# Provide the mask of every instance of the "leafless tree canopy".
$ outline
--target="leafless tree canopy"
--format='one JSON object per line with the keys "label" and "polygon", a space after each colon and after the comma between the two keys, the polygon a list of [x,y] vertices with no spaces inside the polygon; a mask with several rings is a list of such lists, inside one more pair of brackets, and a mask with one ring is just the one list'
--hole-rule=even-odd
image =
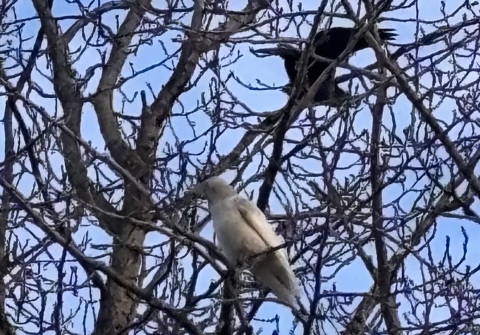
{"label": "leafless tree canopy", "polygon": [[[478,162],[480,158],[479,10],[478,1],[370,0],[326,0],[320,1],[272,0],[157,0],[1,0],[0,89],[4,110],[1,135],[0,290],[0,334],[9,334],[283,334],[478,334],[480,313],[480,235]],[[206,203],[185,191],[213,174],[221,176],[260,207],[286,241],[286,247],[301,286],[303,307],[295,312],[281,304],[246,271],[238,278],[215,243]],[[314,83],[305,97],[280,91],[288,81],[280,57],[258,57],[253,50],[286,43],[306,50],[298,68],[303,74],[314,32],[332,26],[358,27],[371,48],[332,60],[340,86],[356,98],[336,108],[308,103],[325,78]],[[377,28],[396,28],[398,38],[386,44],[379,40]]]}

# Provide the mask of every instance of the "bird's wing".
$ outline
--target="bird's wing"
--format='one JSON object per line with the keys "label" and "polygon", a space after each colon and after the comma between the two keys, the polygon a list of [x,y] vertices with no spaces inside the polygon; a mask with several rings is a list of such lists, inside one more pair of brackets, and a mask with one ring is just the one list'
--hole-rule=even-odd
{"label": "bird's wing", "polygon": [[[269,247],[277,247],[285,242],[282,236],[276,234],[272,226],[268,222],[265,216],[261,210],[254,204],[248,200],[240,196],[236,196],[234,202],[235,200],[235,205],[244,221],[256,232],[265,243]],[[283,248],[276,251],[284,260],[289,264],[287,255],[286,250]]]}
{"label": "bird's wing", "polygon": [[[266,286],[270,288],[279,299],[292,305],[296,305],[295,297],[300,295],[297,280],[289,262],[286,250],[282,248],[271,254],[268,258],[261,260],[251,268],[252,274],[261,282]],[[276,234],[273,228],[268,222],[264,214],[255,204],[240,196],[234,198],[236,208],[246,224],[250,226],[252,231],[256,232],[268,247],[276,247],[284,243],[283,237]]]}

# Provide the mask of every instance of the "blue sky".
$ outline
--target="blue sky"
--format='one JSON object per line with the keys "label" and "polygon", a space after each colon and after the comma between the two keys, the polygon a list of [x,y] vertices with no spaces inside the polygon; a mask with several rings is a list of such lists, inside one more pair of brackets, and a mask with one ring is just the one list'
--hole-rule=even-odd
{"label": "blue sky", "polygon": [[[225,80],[231,70],[245,83],[255,86],[258,79],[267,84],[280,86],[288,82],[280,58],[256,58],[247,50],[251,45],[241,44],[236,46],[243,55],[238,62],[222,70],[221,77]],[[445,247],[445,237],[450,236],[453,259],[461,257],[463,237],[459,228],[462,224],[471,236],[477,236],[480,230],[475,223],[443,218],[439,222],[432,246],[434,256],[441,258]],[[257,112],[274,111],[284,106],[288,97],[280,91],[251,91],[229,79],[227,86],[238,99]],[[324,283],[322,287],[329,290],[335,282],[338,291],[367,292],[373,282],[359,259],[338,273],[334,280]],[[164,67],[158,67],[124,85],[123,90],[130,99],[139,88],[147,90],[146,82],[152,86],[153,91],[157,94],[172,72]],[[103,152],[104,146],[93,110],[90,105],[85,105],[82,123],[82,133],[85,140],[91,141],[94,147]],[[162,48],[155,44],[140,49],[135,58],[129,59],[137,71],[157,63],[165,57]],[[179,98],[185,112],[195,108],[202,92],[208,88],[212,73],[208,72],[197,85]],[[265,303],[258,314],[259,318],[271,318],[278,314],[282,317],[280,329],[289,329],[291,322],[291,315],[287,309],[272,303]],[[402,137],[401,130],[410,124],[411,106],[403,95],[394,106],[398,135]],[[414,40],[415,23],[383,22],[380,27],[396,28],[399,32],[398,43],[408,43]],[[422,20],[433,20],[441,18],[440,1],[420,2],[418,11]],[[111,239],[100,229],[90,224],[77,232],[76,239],[79,243],[87,231],[94,244],[107,244]],[[221,154],[229,153],[244,131],[236,130],[223,137],[217,148]],[[185,118],[175,117],[170,121],[180,140],[189,140],[192,135]],[[90,48],[74,66],[81,73],[98,60],[98,53]],[[374,52],[366,49],[352,57],[348,63],[358,66],[366,66],[374,61]],[[77,14],[76,6],[63,1],[56,1],[52,12],[57,16]],[[371,118],[369,108],[364,108],[354,125],[358,129],[371,129]],[[452,101],[446,101],[434,113],[447,122],[451,121],[451,110],[455,107]],[[418,262],[411,256],[406,263],[409,274],[417,283],[421,282]],[[177,37],[177,32],[169,32],[160,37],[171,54],[179,47],[178,43],[172,43],[171,38]],[[20,17],[29,17],[35,15],[31,3],[23,1],[16,6]],[[139,94],[134,102],[126,105],[125,114],[139,115],[141,104]],[[208,127],[208,118],[201,112],[192,117],[200,131]],[[51,101],[32,94],[32,99],[53,113],[55,107]],[[27,23],[23,31],[25,36],[35,36],[39,26],[37,21]],[[46,92],[53,93],[50,83],[36,72],[34,79]],[[466,263],[476,266],[480,251],[470,247]],[[399,189],[395,186],[384,191],[384,203],[398,196]],[[146,246],[158,245],[164,238],[152,232],[146,239]],[[198,293],[207,288],[213,271],[206,271],[202,274],[204,281],[198,287]],[[396,19],[415,17],[415,8],[394,13]],[[20,190],[28,195],[33,179],[24,178],[19,184]],[[281,205],[272,195],[270,204],[272,213],[284,212]],[[119,22],[123,19],[125,11],[118,11],[103,17],[104,22],[114,22],[114,16],[119,14]],[[245,173],[245,179],[254,174],[259,160],[255,159]],[[62,161],[59,156],[52,156],[52,163],[56,172],[60,172]],[[65,301],[73,301],[64,307],[65,312],[78,301],[69,293],[65,293]],[[98,70],[86,91],[93,92],[100,76]],[[122,107],[122,96],[117,93],[114,102],[114,109],[119,112]],[[446,5],[447,14],[460,5],[461,1],[449,1]],[[420,56],[439,50],[439,45],[422,48]],[[402,198],[402,205],[409,209],[414,199],[414,195]],[[248,191],[253,191],[256,200],[259,183],[253,183],[247,186]],[[166,141],[172,141],[173,137],[168,127],[159,148]],[[265,329],[265,334],[270,334],[274,326],[270,324],[255,323]],[[317,162],[313,161],[307,167],[320,173],[322,169]],[[206,237],[212,238],[212,229],[210,223],[201,234]],[[72,51],[83,43],[80,35],[71,44]],[[78,316],[72,329],[81,331],[82,318]],[[187,147],[190,152],[201,149],[203,141]],[[90,247],[86,250],[86,255],[95,256],[102,253]],[[54,267],[49,267],[44,276],[55,279]],[[344,155],[339,166],[350,164],[350,155]],[[340,181],[345,175],[359,173],[351,170],[346,173],[338,172],[337,177]],[[332,26],[352,25],[336,18]],[[453,25],[461,20],[461,12],[448,22]],[[49,248],[53,255],[60,255],[61,249],[55,246]],[[300,135],[297,131],[290,131],[286,136],[298,139]],[[19,240],[33,239],[29,233],[19,234]],[[308,35],[309,27],[305,25],[300,29],[304,38]],[[444,311],[436,311],[433,318],[444,318]],[[37,64],[47,74],[43,57]],[[73,22],[67,19],[61,23],[64,30]],[[41,232],[33,226],[29,225],[36,236],[43,236]],[[318,4],[304,4],[305,9],[316,9]],[[3,135],[0,131],[0,151],[3,156]],[[374,247],[367,245],[364,249],[373,256]],[[290,29],[281,36],[295,36],[294,30]],[[122,75],[128,76],[131,72],[127,64]],[[389,113],[385,113],[385,124],[391,124]],[[163,1],[153,1],[156,7],[163,8]],[[180,113],[181,109],[178,103],[174,109],[174,113]],[[186,279],[190,261],[186,257]],[[243,3],[237,3],[235,9],[243,9]],[[92,329],[92,321],[89,317],[87,328]],[[226,178],[233,178],[232,172],[224,174]],[[154,98],[147,92],[148,101],[152,102]],[[47,308],[52,309],[54,295]],[[324,136],[325,144],[329,143],[328,137]],[[478,200],[473,208],[478,211]],[[318,113],[322,113],[323,107],[318,107]],[[169,166],[174,170],[176,161]],[[427,76],[421,80],[428,84]],[[286,185],[280,177],[279,184]],[[153,256],[148,263],[154,264]],[[190,20],[187,14],[184,23]],[[221,54],[228,52],[223,47]],[[403,113],[405,118],[397,117]],[[406,64],[402,58],[400,64]],[[336,70],[339,75],[343,70]],[[286,145],[285,150],[292,146]],[[441,66],[448,67],[448,63]]]}

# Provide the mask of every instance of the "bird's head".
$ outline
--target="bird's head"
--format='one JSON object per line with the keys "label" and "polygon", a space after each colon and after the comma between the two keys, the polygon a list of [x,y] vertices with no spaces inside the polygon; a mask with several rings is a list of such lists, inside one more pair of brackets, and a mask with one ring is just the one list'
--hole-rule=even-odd
{"label": "bird's head", "polygon": [[287,83],[289,84],[284,85],[280,90],[288,95],[290,95],[292,90],[292,88],[291,83]]}
{"label": "bird's head", "polygon": [[215,176],[207,179],[204,181],[199,183],[188,191],[202,198],[206,198],[209,202],[213,202],[217,200],[231,196],[236,195],[235,190],[225,181],[219,177]]}

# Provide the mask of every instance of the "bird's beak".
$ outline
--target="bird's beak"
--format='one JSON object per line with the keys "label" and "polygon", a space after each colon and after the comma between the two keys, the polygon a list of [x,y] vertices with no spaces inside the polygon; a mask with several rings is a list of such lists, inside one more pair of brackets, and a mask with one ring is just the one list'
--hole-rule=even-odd
{"label": "bird's beak", "polygon": [[250,52],[256,56],[260,58],[263,58],[273,56],[284,56],[286,52],[287,52],[291,51],[287,49],[275,48],[256,49],[250,48]]}
{"label": "bird's beak", "polygon": [[272,56],[281,56],[282,54],[281,49],[277,48],[272,48],[256,49],[250,48],[250,52],[254,54],[256,56],[260,58],[262,58]]}
{"label": "bird's beak", "polygon": [[184,193],[189,194],[190,194],[194,196],[203,196],[204,191],[203,190],[203,183],[198,183],[193,187],[189,189]]}
{"label": "bird's beak", "polygon": [[279,57],[287,56],[298,56],[301,52],[302,51],[290,45],[286,44],[279,44],[278,47],[274,48],[270,48],[256,49],[250,48],[250,52],[256,56],[260,58],[262,58],[272,56],[281,56]]}

